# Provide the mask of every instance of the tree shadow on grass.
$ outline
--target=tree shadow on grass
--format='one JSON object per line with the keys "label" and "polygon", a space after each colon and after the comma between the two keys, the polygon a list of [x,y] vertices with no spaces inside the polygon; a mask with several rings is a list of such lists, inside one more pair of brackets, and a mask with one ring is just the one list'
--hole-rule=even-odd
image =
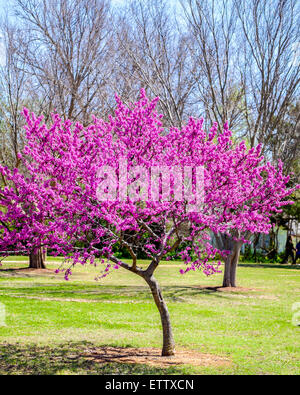
{"label": "tree shadow on grass", "polygon": [[[73,285],[71,284],[64,285],[58,284],[40,284],[36,283],[32,288],[26,286],[15,288],[6,288],[6,296],[51,301],[79,302],[104,303],[135,303],[139,304],[148,303],[154,303],[151,293],[147,286],[142,287],[128,286],[126,288],[118,286],[102,286],[101,288],[94,286],[87,286],[82,290],[78,284]],[[230,294],[245,293],[253,292],[257,290],[240,287],[232,288],[224,288],[221,286],[200,286],[168,285],[163,287],[163,292],[165,299],[174,302],[186,302],[185,298],[201,297],[201,295],[212,295],[217,298],[230,298]]]}
{"label": "tree shadow on grass", "polygon": [[300,270],[300,265],[285,264],[281,264],[263,263],[239,263],[240,268],[241,267],[252,268],[261,268],[276,269],[281,268],[279,269],[283,269],[292,270],[290,269],[296,270]]}
{"label": "tree shadow on grass", "polygon": [[6,268],[0,267],[0,274],[2,273],[8,275],[8,274],[12,276],[13,277],[26,277],[24,278],[30,277],[35,278],[33,277],[49,275],[55,276],[55,272],[54,269],[46,269],[48,268],[42,269],[38,269],[26,267],[10,268]]}
{"label": "tree shadow on grass", "polygon": [[228,300],[232,298],[232,294],[249,294],[255,290],[240,287],[234,288],[224,288],[221,286],[167,286],[163,288],[163,293],[166,300],[171,302],[180,303],[186,303],[188,299],[192,300],[196,303],[196,300],[201,300],[201,296],[212,296],[219,299]]}
{"label": "tree shadow on grass", "polygon": [[0,344],[0,375],[13,375],[17,374],[30,375],[46,375],[69,374],[99,375],[122,374],[146,374],[150,375],[179,374],[184,372],[178,367],[161,368],[135,363],[120,363],[108,361],[101,363],[97,363],[93,360],[87,360],[83,355],[88,350],[95,347],[92,343],[84,341],[81,342],[69,342],[52,346],[12,344],[4,343]]}

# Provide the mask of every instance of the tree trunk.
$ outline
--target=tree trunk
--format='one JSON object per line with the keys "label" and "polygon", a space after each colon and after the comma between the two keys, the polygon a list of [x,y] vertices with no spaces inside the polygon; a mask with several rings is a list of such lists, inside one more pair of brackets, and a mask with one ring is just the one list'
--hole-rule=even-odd
{"label": "tree trunk", "polygon": [[230,287],[231,285],[231,278],[230,274],[231,268],[231,255],[227,256],[224,262],[224,268],[223,283],[223,287]]}
{"label": "tree trunk", "polygon": [[45,249],[41,248],[37,248],[36,250],[32,252],[29,256],[29,268],[40,269],[44,269],[46,268],[45,264],[45,260],[46,254]]}
{"label": "tree trunk", "polygon": [[236,287],[236,273],[238,262],[239,262],[240,252],[242,244],[239,242],[235,242],[235,254],[233,259],[231,262],[231,268],[230,277],[231,287]]}
{"label": "tree trunk", "polygon": [[163,332],[163,339],[162,356],[171,356],[175,354],[175,343],[173,337],[172,329],[168,309],[164,300],[158,283],[154,276],[146,276],[142,278],[146,281],[150,288],[155,302],[160,314]]}
{"label": "tree trunk", "polygon": [[240,252],[242,244],[241,242],[233,241],[233,248],[232,252],[225,260],[225,267],[223,281],[223,287],[236,287],[236,272],[239,259],[240,255]]}

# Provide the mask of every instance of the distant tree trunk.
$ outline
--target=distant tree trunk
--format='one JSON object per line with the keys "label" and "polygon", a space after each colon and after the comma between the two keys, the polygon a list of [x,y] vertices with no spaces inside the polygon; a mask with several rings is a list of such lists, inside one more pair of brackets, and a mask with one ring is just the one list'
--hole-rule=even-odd
{"label": "distant tree trunk", "polygon": [[239,260],[242,243],[237,241],[233,241],[233,249],[231,253],[225,260],[225,267],[223,281],[223,287],[236,287],[236,273],[237,267]]}
{"label": "distant tree trunk", "polygon": [[223,283],[223,287],[236,287],[236,274],[237,266],[239,261],[240,253],[243,242],[234,240],[234,238],[224,234],[215,234],[217,245],[220,250],[228,250],[232,252],[224,259],[224,270]]}
{"label": "distant tree trunk", "polygon": [[46,250],[42,248],[38,248],[30,254],[29,259],[29,268],[38,269],[44,269],[46,268],[45,263],[46,254]]}
{"label": "distant tree trunk", "polygon": [[175,344],[173,336],[169,313],[166,304],[164,300],[158,283],[152,274],[150,277],[146,276],[143,277],[149,286],[151,290],[153,297],[160,314],[161,318],[163,333],[163,339],[162,356],[171,356],[175,354]]}

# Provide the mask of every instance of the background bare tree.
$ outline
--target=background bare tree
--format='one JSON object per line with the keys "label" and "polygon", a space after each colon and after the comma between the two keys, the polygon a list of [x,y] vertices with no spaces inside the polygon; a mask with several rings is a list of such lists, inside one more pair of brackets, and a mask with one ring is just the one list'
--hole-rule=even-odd
{"label": "background bare tree", "polygon": [[130,100],[135,97],[138,89],[143,86],[151,96],[160,96],[160,111],[164,114],[164,125],[182,126],[183,120],[193,113],[193,95],[195,84],[193,76],[196,66],[195,59],[191,58],[187,50],[190,34],[179,30],[174,15],[171,11],[169,2],[165,1],[145,0],[138,1],[134,0],[128,2],[118,21],[119,28],[117,32],[119,51],[117,61],[117,68],[120,76],[116,82],[115,88],[125,100]]}
{"label": "background bare tree", "polygon": [[23,122],[21,114],[22,108],[28,101],[27,88],[30,82],[25,70],[25,65],[18,55],[18,39],[20,32],[16,27],[11,26],[7,20],[1,24],[1,39],[2,47],[4,51],[3,55],[2,64],[0,68],[0,99],[1,103],[0,110],[0,142],[1,146],[0,153],[0,162],[10,167],[18,167],[19,163],[17,154],[23,146],[22,126]]}
{"label": "background bare tree", "polygon": [[242,117],[245,110],[244,95],[244,88],[240,81],[239,72],[236,66],[238,56],[237,39],[236,35],[237,29],[237,13],[232,1],[218,0],[181,0],[181,4],[183,11],[185,27],[193,38],[188,48],[191,57],[197,66],[193,71],[193,75],[197,88],[197,94],[198,104],[204,116],[209,123],[218,122],[221,128],[226,121],[229,121],[229,126],[237,132],[242,126]]}
{"label": "background bare tree", "polygon": [[26,63],[27,73],[32,76],[33,82],[32,88],[45,114],[49,114],[54,109],[66,118],[79,120],[86,124],[89,120],[92,113],[96,114],[105,111],[107,92],[107,81],[111,69],[110,58],[111,24],[109,23],[110,9],[109,1],[103,0],[57,0],[53,1],[41,0],[16,0],[15,12],[24,33],[23,38],[19,46],[20,55]]}
{"label": "background bare tree", "polygon": [[300,63],[295,57],[296,46],[299,47],[300,27],[299,5],[296,0],[275,0],[271,2],[267,0],[181,0],[186,27],[194,38],[193,44],[189,49],[192,57],[196,58],[198,67],[194,76],[197,81],[199,100],[204,106],[206,115],[211,122],[216,121],[222,125],[227,119],[237,137],[246,138],[251,147],[259,143],[269,160],[283,158],[288,169],[295,158],[296,150],[291,148],[291,141],[294,148],[299,142],[298,118],[295,114],[299,99]]}
{"label": "background bare tree", "polygon": [[[300,62],[295,60],[295,49],[297,44],[299,45],[300,22],[299,5],[296,0],[277,0],[270,2],[266,0],[254,0],[250,2],[246,0],[234,1],[240,23],[240,29],[239,34],[242,39],[240,43],[240,66],[242,81],[245,90],[246,108],[244,115],[246,125],[245,134],[251,146],[261,142],[263,150],[266,154],[275,153],[278,157],[280,146],[276,149],[272,146],[277,136],[281,133],[283,124],[290,115],[291,106],[296,104],[297,97],[299,100]],[[285,132],[280,139],[284,138]],[[290,139],[292,132],[287,138]]]}

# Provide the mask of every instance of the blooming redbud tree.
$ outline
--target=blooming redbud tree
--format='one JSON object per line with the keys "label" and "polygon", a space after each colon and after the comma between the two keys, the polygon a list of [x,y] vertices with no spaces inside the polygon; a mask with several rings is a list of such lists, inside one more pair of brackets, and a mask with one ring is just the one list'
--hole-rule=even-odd
{"label": "blooming redbud tree", "polygon": [[[162,355],[174,355],[174,342],[169,313],[154,273],[162,260],[175,250],[186,266],[181,269],[181,273],[193,270],[202,270],[207,276],[219,271],[220,262],[216,262],[217,256],[225,259],[230,251],[219,250],[211,245],[209,233],[235,235],[237,240],[244,242],[243,233],[255,231],[267,232],[270,226],[269,217],[272,212],[289,203],[286,199],[291,192],[286,186],[288,179],[282,175],[281,168],[276,169],[269,164],[263,166],[259,147],[248,151],[244,144],[233,145],[227,123],[220,134],[216,123],[207,134],[203,129],[203,120],[190,119],[182,129],[172,128],[166,131],[162,126],[161,116],[154,110],[158,99],[149,101],[142,90],[139,101],[126,107],[117,96],[116,114],[105,121],[94,117],[91,125],[87,127],[64,120],[53,114],[50,128],[44,124],[41,117],[37,117],[24,108],[27,144],[20,157],[26,170],[26,177],[17,170],[11,172],[0,166],[0,172],[13,182],[14,188],[4,187],[0,195],[0,203],[4,209],[0,213],[1,249],[18,248],[29,249],[48,246],[71,262],[71,266],[65,269],[65,278],[69,279],[74,264],[94,263],[96,258],[100,255],[105,266],[101,277],[108,275],[112,270],[123,268],[143,278],[149,286],[161,317],[163,332]],[[126,248],[132,259],[129,265],[113,253],[116,245]],[[149,258],[149,265],[145,268],[138,266],[138,255],[142,250]],[[269,188],[275,182],[279,185],[275,195],[269,196]]]}

